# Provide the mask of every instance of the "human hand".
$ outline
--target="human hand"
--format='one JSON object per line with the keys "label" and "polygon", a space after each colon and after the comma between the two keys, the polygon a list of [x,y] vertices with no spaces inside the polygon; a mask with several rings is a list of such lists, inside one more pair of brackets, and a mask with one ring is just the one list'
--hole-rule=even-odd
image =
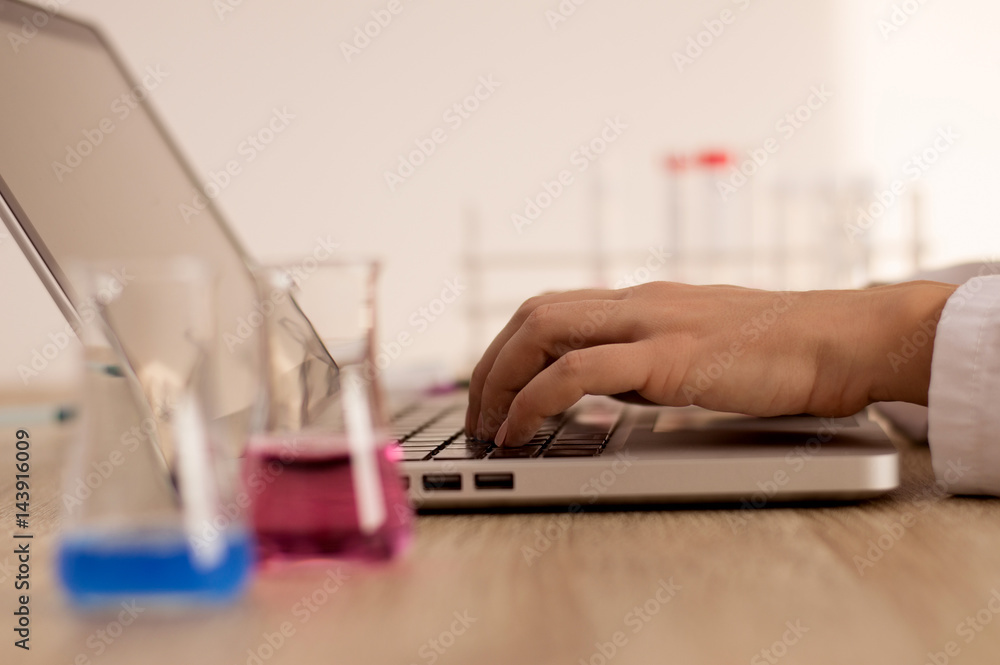
{"label": "human hand", "polygon": [[955,287],[927,281],[852,291],[771,292],[728,286],[693,286],[663,281],[617,290],[584,290],[538,296],[525,302],[485,352],[472,375],[466,430],[481,439],[514,446],[525,443],[546,417],[563,412],[585,394],[627,395],[657,404],[679,406],[694,404],[710,409],[764,416],[803,413],[830,416],[850,415],[873,401],[899,400],[926,403],[933,339],[901,364],[891,363],[891,355],[904,345],[907,335],[936,326],[940,311]]}

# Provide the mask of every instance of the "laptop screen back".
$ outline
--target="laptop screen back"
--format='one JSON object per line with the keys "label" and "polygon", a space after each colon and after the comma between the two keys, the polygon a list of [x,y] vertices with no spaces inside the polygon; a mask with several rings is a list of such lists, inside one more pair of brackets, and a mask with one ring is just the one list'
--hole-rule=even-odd
{"label": "laptop screen back", "polygon": [[[170,85],[170,73],[152,65],[136,73],[136,82],[130,82],[94,30],[37,8],[0,0],[0,159],[0,192],[61,290],[75,305],[81,302],[66,270],[77,262],[121,263],[126,272],[130,262],[186,255],[204,259],[217,278],[216,327],[220,414],[248,407],[253,399],[258,350],[256,339],[246,338],[247,327],[237,328],[253,310],[255,291],[245,255],[213,208],[210,195],[185,166],[142,101],[151,89]],[[235,334],[241,343],[225,344]],[[138,365],[151,359],[130,359]]]}

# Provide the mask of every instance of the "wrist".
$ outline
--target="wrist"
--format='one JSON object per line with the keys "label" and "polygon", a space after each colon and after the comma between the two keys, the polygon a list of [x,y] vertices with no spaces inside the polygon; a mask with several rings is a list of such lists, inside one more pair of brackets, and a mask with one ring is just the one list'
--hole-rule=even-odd
{"label": "wrist", "polygon": [[871,354],[868,367],[869,401],[901,401],[926,405],[930,379],[931,361],[936,333],[942,311],[948,299],[956,289],[956,285],[925,281],[917,281],[869,289],[872,298],[868,326],[871,333]]}

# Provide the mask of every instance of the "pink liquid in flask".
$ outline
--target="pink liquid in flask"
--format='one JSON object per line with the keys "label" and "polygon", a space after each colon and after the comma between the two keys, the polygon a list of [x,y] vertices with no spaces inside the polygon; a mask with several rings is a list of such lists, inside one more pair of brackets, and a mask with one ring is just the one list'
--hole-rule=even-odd
{"label": "pink liquid in flask", "polygon": [[397,468],[398,449],[394,443],[379,445],[371,452],[376,458],[376,472],[370,480],[378,479],[384,506],[384,522],[364,530],[359,514],[359,495],[347,446],[339,441],[326,441],[316,446],[317,439],[304,440],[306,450],[290,454],[285,441],[272,441],[258,437],[250,442],[243,467],[244,486],[251,497],[250,518],[256,534],[258,560],[263,563],[331,558],[370,561],[386,561],[406,551],[412,536],[412,511]]}

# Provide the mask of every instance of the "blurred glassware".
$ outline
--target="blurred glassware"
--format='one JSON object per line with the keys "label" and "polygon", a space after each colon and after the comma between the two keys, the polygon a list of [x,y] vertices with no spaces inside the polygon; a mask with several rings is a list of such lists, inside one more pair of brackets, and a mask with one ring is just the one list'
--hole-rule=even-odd
{"label": "blurred glassware", "polygon": [[388,560],[405,550],[411,538],[412,514],[396,464],[398,450],[385,425],[378,371],[374,363],[376,262],[364,260],[344,260],[319,263],[310,258],[295,265],[263,267],[256,272],[260,292],[266,379],[255,429],[248,444],[244,465],[244,487],[251,496],[251,512],[261,562],[328,558]]}
{"label": "blurred glassware", "polygon": [[[243,589],[252,564],[252,545],[233,495],[235,470],[223,461],[227,432],[220,431],[221,423],[208,421],[213,339],[213,284],[207,267],[190,257],[77,266],[78,277],[86,292],[75,294],[75,307],[81,319],[81,420],[68,468],[63,501],[69,516],[60,540],[57,563],[59,577],[71,600],[78,605],[101,605],[139,598],[146,602],[230,601]],[[137,367],[134,358],[147,359]]]}

